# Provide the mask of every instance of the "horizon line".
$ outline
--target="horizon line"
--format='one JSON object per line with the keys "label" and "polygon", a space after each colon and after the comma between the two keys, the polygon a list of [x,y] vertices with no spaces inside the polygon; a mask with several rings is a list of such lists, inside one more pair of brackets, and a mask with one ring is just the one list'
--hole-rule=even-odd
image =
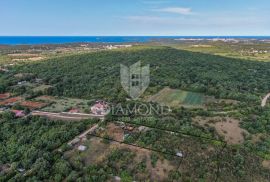
{"label": "horizon line", "polygon": [[270,35],[0,35],[0,37],[253,37],[270,37]]}

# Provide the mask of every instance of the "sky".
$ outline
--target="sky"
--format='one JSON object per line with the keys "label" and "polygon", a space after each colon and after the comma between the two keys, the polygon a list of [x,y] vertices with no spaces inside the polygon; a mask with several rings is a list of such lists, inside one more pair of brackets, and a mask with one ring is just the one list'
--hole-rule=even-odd
{"label": "sky", "polygon": [[253,35],[270,36],[270,0],[0,0],[0,36],[42,36],[46,35],[51,36],[140,36],[146,35],[151,36],[214,36],[218,35],[229,36],[249,36]]}

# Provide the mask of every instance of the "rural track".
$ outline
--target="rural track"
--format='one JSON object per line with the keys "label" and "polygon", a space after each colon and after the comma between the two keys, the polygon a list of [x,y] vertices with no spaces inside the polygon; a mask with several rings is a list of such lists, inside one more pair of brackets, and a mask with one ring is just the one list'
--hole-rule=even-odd
{"label": "rural track", "polygon": [[80,140],[86,137],[89,133],[93,132],[97,127],[98,129],[99,124],[94,124],[96,125],[92,126],[88,129],[79,135],[75,137],[75,138],[68,142],[68,146],[69,144],[71,147],[74,142],[75,141],[78,139]]}
{"label": "rural track", "polygon": [[83,113],[71,113],[63,112],[59,113],[47,112],[37,111],[33,111],[31,114],[31,115],[36,116],[42,116],[47,117],[52,119],[69,120],[74,120],[79,121],[87,119],[91,119],[95,118],[102,119],[105,117],[102,115],[85,114]]}
{"label": "rural track", "polygon": [[270,96],[270,93],[269,93],[262,99],[261,106],[262,107],[264,107],[266,105],[267,101]]}

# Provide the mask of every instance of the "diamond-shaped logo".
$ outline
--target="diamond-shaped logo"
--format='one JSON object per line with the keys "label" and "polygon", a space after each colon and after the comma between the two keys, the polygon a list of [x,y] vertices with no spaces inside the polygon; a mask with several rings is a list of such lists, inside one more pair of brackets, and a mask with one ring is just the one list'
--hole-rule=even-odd
{"label": "diamond-shaped logo", "polygon": [[131,97],[134,99],[136,99],[142,95],[149,85],[150,81],[150,66],[148,65],[141,67],[141,63],[140,61],[134,64],[129,67],[126,66],[121,64],[120,66],[121,80],[121,84],[124,89],[129,95]]}

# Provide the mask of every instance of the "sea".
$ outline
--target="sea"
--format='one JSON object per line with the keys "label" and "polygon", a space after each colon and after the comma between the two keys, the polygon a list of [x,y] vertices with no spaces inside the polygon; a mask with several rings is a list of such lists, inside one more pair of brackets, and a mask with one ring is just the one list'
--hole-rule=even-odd
{"label": "sea", "polygon": [[155,41],[163,39],[214,39],[218,38],[223,39],[259,39],[263,40],[266,39],[270,39],[270,36],[0,36],[0,45],[27,45],[48,44],[52,44],[75,43],[132,43],[137,42],[139,43]]}

